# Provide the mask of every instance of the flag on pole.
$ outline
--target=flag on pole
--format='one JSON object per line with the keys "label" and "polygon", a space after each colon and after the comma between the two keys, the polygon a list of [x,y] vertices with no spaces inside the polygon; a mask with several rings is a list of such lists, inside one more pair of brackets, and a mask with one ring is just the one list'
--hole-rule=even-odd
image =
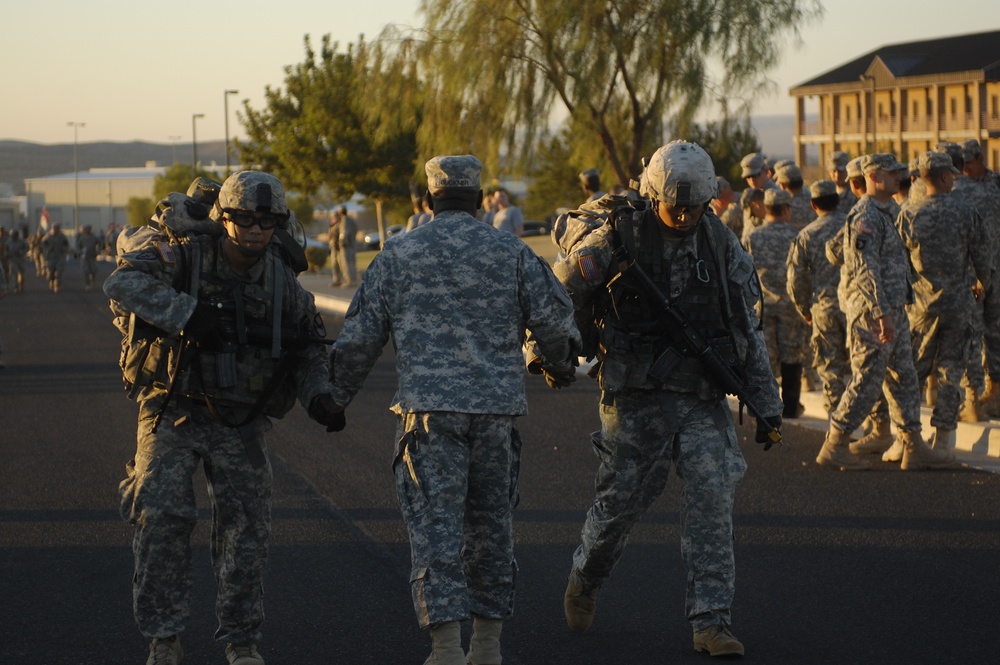
{"label": "flag on pole", "polygon": [[43,207],[41,214],[39,225],[42,230],[48,232],[50,224],[49,215],[47,209]]}

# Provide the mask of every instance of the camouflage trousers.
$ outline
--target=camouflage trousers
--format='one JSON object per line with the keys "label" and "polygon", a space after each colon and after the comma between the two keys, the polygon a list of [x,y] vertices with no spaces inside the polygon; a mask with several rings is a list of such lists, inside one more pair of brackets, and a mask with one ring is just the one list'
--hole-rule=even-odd
{"label": "camouflage trousers", "polygon": [[513,554],[512,512],[516,505],[521,441],[514,426],[515,416],[442,412],[401,414],[397,427],[397,442],[393,465],[400,508],[407,527],[411,549],[411,595],[420,627],[469,618],[470,614],[488,618],[505,618],[513,613],[516,564]]}
{"label": "camouflage trousers", "polygon": [[917,311],[911,308],[909,312],[914,363],[920,385],[933,373],[937,378],[937,395],[931,419],[932,426],[951,430],[956,428],[959,409],[964,397],[961,387],[962,378],[971,363],[969,357],[975,328],[968,315],[961,313],[951,313],[940,315]]}
{"label": "camouflage trousers", "polygon": [[[141,402],[136,454],[127,466],[128,477],[119,486],[122,517],[135,527],[133,542],[134,561],[133,598],[134,616],[142,634],[148,638],[165,637],[182,632],[189,616],[192,581],[192,560],[191,535],[198,518],[192,478],[200,462],[204,468],[213,510],[211,553],[217,585],[216,615],[219,623],[215,639],[238,643],[260,640],[263,619],[262,588],[271,525],[272,470],[266,454],[264,433],[271,425],[264,416],[239,429],[226,427],[214,420],[207,410],[179,397],[167,409],[155,434],[151,431],[154,413],[162,401],[162,395]],[[263,456],[257,467],[250,460],[249,451],[253,445]]]}
{"label": "camouflage trousers", "polygon": [[97,274],[97,262],[96,258],[82,258],[81,261],[82,272],[85,284],[90,285],[95,283]]}
{"label": "camouflage trousers", "polygon": [[850,359],[847,351],[846,334],[846,317],[839,309],[814,305],[811,310],[812,328],[810,343],[812,350],[812,366],[816,369],[822,383],[824,407],[828,414],[834,411],[846,387],[845,378],[849,375]]}
{"label": "camouflage trousers", "polygon": [[731,412],[725,401],[703,401],[694,395],[665,391],[624,390],[615,395],[613,405],[601,405],[602,430],[593,434],[593,444],[600,463],[596,479],[596,498],[585,518],[580,545],[573,555],[573,566],[588,583],[600,585],[608,578],[621,556],[635,524],[665,489],[672,462],[683,484],[680,500],[681,550],[687,573],[685,612],[696,631],[719,623],[731,623],[730,610],[735,591],[735,571],[732,514],[735,489],[747,466],[738,445]]}
{"label": "camouflage trousers", "polygon": [[848,316],[848,346],[851,358],[851,377],[842,397],[830,420],[838,429],[850,433],[859,427],[884,391],[889,401],[890,418],[899,430],[919,432],[921,428],[920,415],[920,390],[914,365],[909,322],[903,307],[898,307],[889,311],[895,330],[895,337],[885,345],[879,341],[876,323],[869,314]]}
{"label": "camouflage trousers", "polygon": [[807,348],[808,332],[808,326],[794,309],[784,303],[780,303],[764,308],[762,324],[765,341],[774,377],[781,377],[780,364],[801,364],[803,360],[803,350]]}

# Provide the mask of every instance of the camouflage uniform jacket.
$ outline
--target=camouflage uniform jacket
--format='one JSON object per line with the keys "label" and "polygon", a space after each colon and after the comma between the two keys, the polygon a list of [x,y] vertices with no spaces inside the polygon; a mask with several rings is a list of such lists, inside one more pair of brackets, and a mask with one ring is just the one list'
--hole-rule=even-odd
{"label": "camouflage uniform jacket", "polygon": [[777,220],[765,220],[762,226],[756,228],[749,233],[746,239],[746,248],[752,257],[758,273],[765,305],[774,306],[784,309],[790,304],[787,288],[787,260],[789,249],[797,234],[797,229],[789,223]]}
{"label": "camouflage uniform jacket", "polygon": [[840,267],[829,260],[826,253],[826,244],[843,229],[847,216],[838,210],[823,213],[813,222],[797,234],[789,250],[787,260],[788,281],[787,286],[788,292],[796,308],[803,317],[811,316],[812,307],[816,306],[825,311],[840,311],[837,289],[840,281]]}
{"label": "camouflage uniform jacket", "polygon": [[853,193],[849,187],[845,187],[845,189],[839,193],[840,203],[838,207],[838,211],[845,215],[849,214],[851,210],[858,201],[858,197]]}
{"label": "camouflage uniform jacket", "polygon": [[393,337],[399,385],[391,407],[396,414],[443,411],[479,414],[520,415],[527,413],[522,345],[530,329],[541,356],[552,366],[563,368],[577,356],[579,341],[571,301],[546,264],[519,238],[484,224],[464,212],[449,210],[434,214],[434,222],[388,239],[367,270],[345,317],[345,324],[334,348],[334,399],[344,406],[355,396],[388,340]]}
{"label": "camouflage uniform jacket", "polygon": [[793,194],[791,203],[792,213],[791,225],[798,230],[801,230],[818,217],[813,209],[811,203],[811,197],[809,192],[803,189]]}
{"label": "camouflage uniform jacket", "polygon": [[[179,246],[156,241],[164,238],[148,231],[132,234],[122,234],[118,247],[127,247],[131,250],[118,256],[118,268],[104,282],[104,292],[122,309],[133,313],[144,321],[160,330],[165,338],[175,338],[188,322],[198,302],[198,296],[174,290],[175,272],[181,264],[176,255]],[[318,315],[312,295],[300,285],[293,270],[284,263],[275,251],[269,251],[251,268],[247,277],[241,277],[229,265],[221,246],[226,240],[199,234],[190,241],[198,244],[204,267],[209,261],[210,255],[214,253],[212,280],[221,283],[239,283],[261,295],[261,299],[274,302],[275,284],[282,284],[281,306],[283,322],[314,321]],[[330,393],[328,354],[323,344],[307,344],[297,352],[290,369],[291,387],[287,379],[270,400],[290,405],[296,396],[305,408],[317,394]],[[238,377],[236,385],[229,392],[250,391],[249,398],[264,390],[252,377],[243,376],[243,363],[237,365]],[[145,388],[138,398],[143,401],[164,393],[167,389],[159,383]],[[272,349],[262,349],[257,353],[244,344],[239,350],[240,354],[265,355]],[[182,372],[182,386],[193,385]],[[270,311],[266,316],[273,322],[274,313]],[[121,322],[115,324],[122,330]]]}
{"label": "camouflage uniform jacket", "polygon": [[964,181],[968,196],[978,212],[982,217],[985,230],[988,236],[996,267],[1000,267],[1000,189],[996,185],[988,171],[981,180],[970,177],[956,180],[956,184]]}
{"label": "camouflage uniform jacket", "polygon": [[[741,305],[734,308],[736,332],[746,343],[744,362],[747,384],[766,415],[779,414],[782,407],[756,310],[760,294],[760,285],[752,259],[737,239],[710,210],[706,210],[699,226],[711,225],[711,232],[726,243],[718,249],[723,258],[731,299],[740,299]],[[596,302],[620,271],[614,256],[613,232],[610,223],[583,233],[568,232],[561,238],[555,238],[566,256],[553,267],[556,277],[567,287],[580,321],[602,315],[595,311]],[[674,250],[668,244],[664,248],[673,287],[668,296],[675,300],[696,274],[698,262],[698,232],[687,235]],[[646,221],[661,223],[651,210],[645,210]],[[603,363],[607,349],[603,349],[597,358]],[[655,383],[648,382],[645,389],[655,389]]]}
{"label": "camouflage uniform jacket", "polygon": [[919,202],[905,204],[898,219],[899,231],[909,256],[912,269],[914,304],[920,311],[966,317],[971,313],[974,304],[968,272],[970,261],[978,278],[987,288],[990,280],[992,257],[980,215],[946,194],[929,195]]}
{"label": "camouflage uniform jacket", "polygon": [[838,296],[843,310],[849,317],[867,312],[877,319],[911,302],[910,269],[905,248],[886,204],[880,203],[872,197],[864,195],[848,216],[843,241],[843,260]]}

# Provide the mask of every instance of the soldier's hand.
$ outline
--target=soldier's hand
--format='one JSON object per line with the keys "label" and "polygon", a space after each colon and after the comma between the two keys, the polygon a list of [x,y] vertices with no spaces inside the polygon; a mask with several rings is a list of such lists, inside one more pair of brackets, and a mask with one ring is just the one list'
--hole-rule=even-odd
{"label": "soldier's hand", "polygon": [[763,419],[757,418],[756,425],[755,442],[759,444],[764,444],[764,449],[768,450],[773,444],[781,441],[781,434],[780,429],[782,422],[781,415],[777,415]]}
{"label": "soldier's hand", "polygon": [[895,331],[893,322],[890,315],[885,315],[878,319],[878,333],[880,341],[884,344],[891,342],[895,336]]}
{"label": "soldier's hand", "polygon": [[549,387],[556,390],[567,387],[576,381],[576,366],[572,364],[567,367],[554,367],[542,366],[542,372]]}
{"label": "soldier's hand", "polygon": [[184,335],[193,342],[199,342],[208,339],[214,334],[218,327],[221,319],[221,313],[219,309],[199,300],[194,311],[191,315],[184,327]]}
{"label": "soldier's hand", "polygon": [[344,429],[346,425],[346,418],[344,414],[344,407],[337,405],[330,394],[319,394],[312,399],[308,409],[308,413],[311,418],[322,425],[326,426],[326,432],[338,432]]}

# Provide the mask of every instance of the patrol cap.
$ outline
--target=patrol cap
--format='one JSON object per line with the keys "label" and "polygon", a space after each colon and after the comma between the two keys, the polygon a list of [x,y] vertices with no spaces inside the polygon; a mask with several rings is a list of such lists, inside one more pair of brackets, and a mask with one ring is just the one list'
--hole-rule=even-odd
{"label": "patrol cap", "polygon": [[862,173],[866,175],[873,172],[880,170],[895,172],[906,168],[903,164],[899,163],[895,156],[890,153],[876,153],[876,154],[862,156],[861,165]]}
{"label": "patrol cap", "polygon": [[908,163],[908,171],[911,177],[919,174],[918,160],[915,158]]}
{"label": "patrol cap", "polygon": [[835,151],[828,157],[827,164],[829,170],[845,171],[847,165],[850,160],[850,157],[848,153],[843,151]]}
{"label": "patrol cap", "polygon": [[846,169],[847,177],[852,179],[863,177],[864,174],[861,167],[863,156],[859,156],[847,162]]}
{"label": "patrol cap", "polygon": [[704,149],[692,142],[675,140],[659,148],[650,159],[641,177],[640,194],[674,206],[688,206],[706,203],[718,195],[718,187],[714,165],[711,158]]}
{"label": "patrol cap", "polygon": [[289,213],[283,186],[275,176],[261,171],[247,170],[235,173],[227,178],[219,191],[217,205],[222,210],[239,210],[253,212],[259,211],[287,217]]}
{"label": "patrol cap", "polygon": [[765,167],[765,157],[760,153],[750,153],[743,157],[741,161],[741,165],[742,169],[741,178],[745,178],[758,175]]}
{"label": "patrol cap", "polygon": [[750,207],[750,204],[755,195],[759,194],[763,195],[763,190],[751,187],[748,187],[742,192],[740,200],[741,208],[746,209]]}
{"label": "patrol cap", "polygon": [[944,153],[950,156],[954,162],[959,161],[964,162],[964,146],[954,142],[939,142],[934,147],[934,152]]}
{"label": "patrol cap", "polygon": [[777,171],[776,178],[777,182],[786,184],[795,181],[802,181],[803,176],[800,168],[795,164],[791,162],[785,162]]}
{"label": "patrol cap", "polygon": [[432,196],[437,196],[447,189],[464,189],[476,191],[480,189],[480,178],[482,167],[480,160],[473,155],[436,156],[426,162],[425,167],[428,183],[428,190]]}
{"label": "patrol cap", "polygon": [[838,195],[836,183],[831,180],[826,179],[813,182],[809,187],[811,199],[818,199],[825,196]]}
{"label": "patrol cap", "polygon": [[964,153],[964,157],[966,161],[977,158],[983,154],[981,146],[978,140],[974,139],[970,139],[963,142]]}
{"label": "patrol cap", "polygon": [[946,153],[934,151],[929,151],[918,156],[917,161],[917,166],[921,176],[926,177],[932,170],[939,169],[949,169],[953,173],[961,173],[954,165],[951,158]]}
{"label": "patrol cap", "polygon": [[790,205],[792,201],[792,196],[788,191],[776,188],[768,188],[764,194],[764,205],[767,207],[773,207]]}
{"label": "patrol cap", "polygon": [[771,167],[771,169],[776,172],[784,168],[789,165],[794,164],[794,160],[786,159],[776,161]]}

